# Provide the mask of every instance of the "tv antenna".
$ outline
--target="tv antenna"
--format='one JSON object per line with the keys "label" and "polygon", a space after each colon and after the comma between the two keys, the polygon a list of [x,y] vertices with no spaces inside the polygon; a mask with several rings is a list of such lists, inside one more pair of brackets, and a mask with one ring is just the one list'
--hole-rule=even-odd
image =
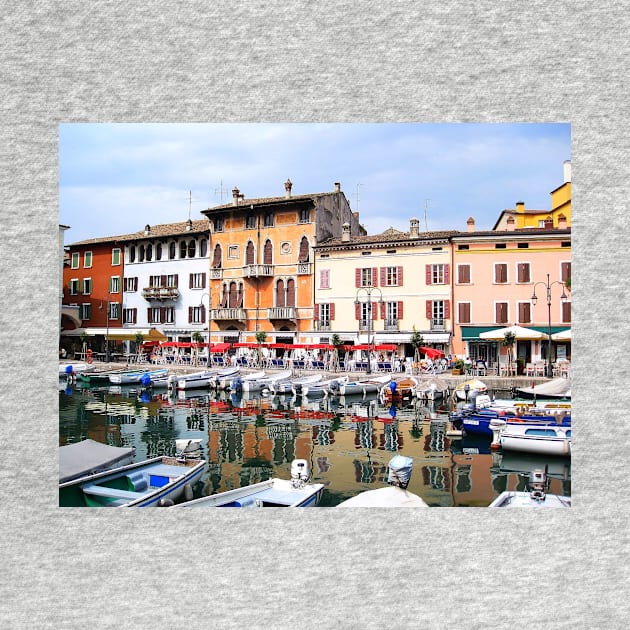
{"label": "tv antenna", "polygon": [[430,200],[431,199],[425,199],[424,218],[425,228],[425,232],[428,232],[427,216],[428,204]]}
{"label": "tv antenna", "polygon": [[220,187],[214,189],[214,194],[216,198],[217,194],[220,196],[220,200],[222,203],[223,199],[223,192],[227,193],[228,191],[229,190],[223,188],[223,183],[221,178],[220,183]]}
{"label": "tv antenna", "polygon": [[359,208],[359,187],[364,185],[360,182],[356,184],[356,210],[354,211],[358,212]]}

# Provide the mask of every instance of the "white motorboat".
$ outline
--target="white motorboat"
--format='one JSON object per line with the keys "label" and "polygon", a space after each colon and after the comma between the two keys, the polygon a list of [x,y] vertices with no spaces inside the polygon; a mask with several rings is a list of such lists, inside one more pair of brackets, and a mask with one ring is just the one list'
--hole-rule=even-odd
{"label": "white motorboat", "polygon": [[340,503],[335,507],[429,507],[422,498],[406,490],[412,473],[413,461],[410,457],[395,455],[388,464],[388,482],[389,486],[360,493],[354,497]]}
{"label": "white motorboat", "polygon": [[530,476],[530,491],[504,491],[496,498],[492,502],[488,507],[495,508],[571,508],[571,497],[546,493],[548,485],[546,472],[540,469],[535,469]]}
{"label": "white motorboat", "polygon": [[[256,384],[259,380],[264,379],[268,374],[264,371],[250,372],[252,373],[237,376],[230,382],[229,390],[233,392],[240,391],[256,391]],[[252,385],[254,388],[250,390],[249,385]]]}
{"label": "white motorboat", "polygon": [[269,387],[269,391],[274,394],[284,394],[299,391],[301,392],[301,389],[304,384],[311,384],[322,380],[322,374],[312,374],[294,379],[290,379],[274,383]]}
{"label": "white motorboat", "polygon": [[210,387],[219,390],[225,390],[230,387],[233,379],[239,376],[240,372],[240,366],[236,365],[237,366],[232,366],[221,369],[214,377],[210,383]]}
{"label": "white motorboat", "polygon": [[177,508],[244,507],[314,507],[320,502],[324,487],[322,483],[310,484],[310,474],[308,462],[302,459],[295,459],[291,465],[291,479],[274,478],[258,483],[197,499],[173,506]]}
{"label": "white motorboat", "polygon": [[242,392],[250,392],[261,391],[265,389],[269,389],[271,385],[277,383],[290,379],[293,373],[291,369],[287,369],[274,373],[268,373],[263,378],[243,380]]}
{"label": "white motorboat", "polygon": [[487,385],[483,382],[477,379],[470,379],[463,382],[456,386],[454,393],[455,397],[460,400],[467,400],[473,392],[478,393],[485,393],[487,390]]}
{"label": "white motorboat", "polygon": [[571,424],[564,425],[549,423],[543,425],[524,422],[508,422],[502,419],[493,419],[490,424],[493,435],[491,447],[495,448],[500,447],[505,450],[514,450],[529,453],[556,456],[571,456]]}
{"label": "white motorboat", "polygon": [[110,383],[116,385],[137,384],[141,383],[142,379],[146,375],[151,379],[160,377],[160,376],[168,374],[168,368],[152,370],[128,370],[128,371],[109,373],[109,379]]}
{"label": "white motorboat", "polygon": [[204,370],[192,373],[178,375],[172,379],[175,389],[180,390],[186,390],[202,388],[207,388],[217,375],[219,371],[215,369],[216,370]]}
{"label": "white motorboat", "polygon": [[349,379],[347,375],[345,375],[334,379],[322,380],[316,382],[303,384],[301,390],[301,395],[304,396],[314,398],[320,396],[327,396],[331,388],[333,389],[341,384],[347,383]]}

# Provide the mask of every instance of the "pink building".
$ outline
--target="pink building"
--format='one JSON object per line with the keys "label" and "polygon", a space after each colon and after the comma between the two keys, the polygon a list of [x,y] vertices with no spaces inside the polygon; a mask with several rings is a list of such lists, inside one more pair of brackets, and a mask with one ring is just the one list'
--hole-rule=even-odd
{"label": "pink building", "polygon": [[[571,266],[571,229],[535,228],[514,229],[513,221],[505,231],[474,231],[474,219],[469,219],[468,231],[452,237],[454,326],[453,351],[459,357],[486,361],[489,366],[505,359],[508,351],[501,343],[479,337],[483,333],[516,324],[548,334],[550,323],[552,334],[571,328],[571,299],[570,288]],[[520,359],[521,367],[533,361],[548,360],[548,341],[522,339],[514,344],[512,357]],[[553,360],[565,358],[570,359],[570,340],[552,342],[551,354]],[[548,281],[550,285],[551,303],[548,309]],[[566,300],[560,298],[564,292]],[[537,300],[531,299],[535,293]]]}

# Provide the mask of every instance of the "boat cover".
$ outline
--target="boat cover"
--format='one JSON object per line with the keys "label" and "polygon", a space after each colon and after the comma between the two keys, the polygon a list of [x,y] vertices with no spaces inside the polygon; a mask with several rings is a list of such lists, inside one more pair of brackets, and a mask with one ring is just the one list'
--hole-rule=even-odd
{"label": "boat cover", "polygon": [[429,506],[418,496],[406,490],[393,486],[363,492],[337,505],[337,507],[427,507]]}
{"label": "boat cover", "polygon": [[135,447],[119,447],[109,446],[90,439],[60,447],[59,452],[59,483],[64,483],[68,481],[130,463],[135,454]]}
{"label": "boat cover", "polygon": [[551,381],[546,382],[530,387],[516,388],[518,393],[526,395],[530,397],[534,395],[541,398],[550,397],[560,397],[571,398],[571,383],[570,379],[562,378],[558,378]]}

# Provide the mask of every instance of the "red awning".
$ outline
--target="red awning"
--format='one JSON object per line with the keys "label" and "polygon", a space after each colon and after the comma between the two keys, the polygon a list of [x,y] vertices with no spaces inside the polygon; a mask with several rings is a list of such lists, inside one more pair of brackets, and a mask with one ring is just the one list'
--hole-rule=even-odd
{"label": "red awning", "polygon": [[434,348],[426,347],[419,347],[419,351],[425,354],[429,359],[433,360],[438,358],[442,358],[445,356],[444,352]]}
{"label": "red awning", "polygon": [[221,353],[225,352],[230,349],[230,348],[232,344],[225,342],[221,342],[223,343],[218,343],[210,345],[209,351],[215,353]]}

